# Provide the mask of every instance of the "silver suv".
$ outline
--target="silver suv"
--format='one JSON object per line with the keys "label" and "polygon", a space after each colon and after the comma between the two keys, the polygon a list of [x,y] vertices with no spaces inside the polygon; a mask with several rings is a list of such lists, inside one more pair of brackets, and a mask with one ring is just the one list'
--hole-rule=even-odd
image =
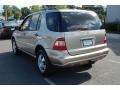
{"label": "silver suv", "polygon": [[53,66],[59,66],[63,67],[70,66],[79,65],[92,64],[97,61],[103,58],[107,55],[109,50],[107,47],[106,37],[106,33],[104,29],[101,29],[102,25],[100,20],[95,12],[91,11],[81,10],[45,10],[40,12],[39,12],[28,15],[24,20],[20,27],[15,30],[12,36],[12,46],[14,54],[19,54],[21,50],[22,51],[36,58],[37,60],[37,64],[42,75],[47,75],[51,73],[53,69]]}

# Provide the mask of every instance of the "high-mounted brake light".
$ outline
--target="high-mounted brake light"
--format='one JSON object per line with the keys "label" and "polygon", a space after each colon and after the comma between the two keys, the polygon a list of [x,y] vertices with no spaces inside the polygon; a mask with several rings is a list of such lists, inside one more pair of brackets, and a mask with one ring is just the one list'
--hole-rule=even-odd
{"label": "high-mounted brake light", "polygon": [[58,38],[55,42],[53,46],[53,49],[56,50],[66,50],[66,47],[65,38],[61,37],[63,38]]}

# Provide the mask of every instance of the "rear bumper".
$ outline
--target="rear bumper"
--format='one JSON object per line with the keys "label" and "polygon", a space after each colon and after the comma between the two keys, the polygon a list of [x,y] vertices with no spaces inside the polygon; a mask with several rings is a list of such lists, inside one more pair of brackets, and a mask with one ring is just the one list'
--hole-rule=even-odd
{"label": "rear bumper", "polygon": [[54,51],[54,54],[52,51],[54,50],[50,51],[52,50],[47,50],[48,55],[50,60],[53,65],[62,66],[73,66],[77,64],[81,65],[89,63],[89,61],[95,61],[103,59],[107,54],[108,54],[109,50],[110,49],[107,48],[97,51],[84,54],[77,55],[73,56],[70,56],[67,51],[63,51],[65,52],[61,51],[62,52],[59,51],[60,52]]}

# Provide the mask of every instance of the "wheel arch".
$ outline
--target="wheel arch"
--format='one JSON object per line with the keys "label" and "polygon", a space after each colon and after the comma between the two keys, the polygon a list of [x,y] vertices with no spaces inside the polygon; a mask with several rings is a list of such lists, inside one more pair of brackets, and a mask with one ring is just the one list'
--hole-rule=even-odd
{"label": "wheel arch", "polygon": [[41,45],[37,45],[35,49],[35,55],[37,55],[38,50],[43,50],[46,54],[45,48]]}
{"label": "wheel arch", "polygon": [[15,39],[12,35],[11,40]]}

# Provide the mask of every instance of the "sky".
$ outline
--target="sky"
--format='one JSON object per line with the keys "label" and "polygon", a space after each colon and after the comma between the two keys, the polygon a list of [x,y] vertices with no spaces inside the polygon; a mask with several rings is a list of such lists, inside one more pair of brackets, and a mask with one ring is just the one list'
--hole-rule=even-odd
{"label": "sky", "polygon": [[16,6],[20,9],[23,7],[29,7],[29,5],[18,5]]}
{"label": "sky", "polygon": [[0,11],[2,11],[2,5],[0,5]]}

